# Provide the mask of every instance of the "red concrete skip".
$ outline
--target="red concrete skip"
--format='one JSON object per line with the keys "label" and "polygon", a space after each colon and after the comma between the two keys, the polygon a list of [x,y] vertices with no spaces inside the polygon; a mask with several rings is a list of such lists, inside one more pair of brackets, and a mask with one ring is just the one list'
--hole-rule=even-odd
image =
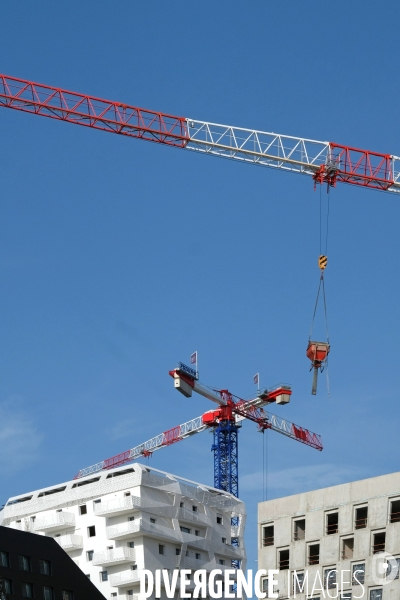
{"label": "red concrete skip", "polygon": [[306,353],[307,357],[314,363],[315,361],[320,362],[325,361],[329,353],[330,349],[330,345],[326,342],[322,342],[310,341],[307,348]]}

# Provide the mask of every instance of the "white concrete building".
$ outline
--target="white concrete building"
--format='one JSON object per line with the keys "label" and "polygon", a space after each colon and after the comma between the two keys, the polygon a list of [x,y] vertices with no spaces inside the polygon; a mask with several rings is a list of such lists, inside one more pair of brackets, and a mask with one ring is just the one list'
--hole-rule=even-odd
{"label": "white concrete building", "polygon": [[245,521],[244,503],[228,493],[135,463],[128,466],[113,469],[9,499],[3,511],[4,519],[3,525],[53,537],[107,598],[131,598],[139,595],[139,574],[141,569],[222,569],[231,568],[232,560],[241,561],[241,568],[245,568],[245,551],[243,538]]}
{"label": "white concrete building", "polygon": [[[400,568],[400,472],[382,476],[272,500],[260,503],[258,517],[259,538],[258,563],[259,569],[280,569],[277,586],[280,598],[293,598],[295,589],[300,590],[293,572],[299,574],[300,586],[308,574],[308,588],[312,599],[320,599],[330,597],[315,589],[313,595],[310,581],[327,581],[330,594],[334,598],[339,584],[338,598],[374,600],[400,600],[400,581],[398,572],[393,581],[383,575],[380,582],[376,580],[378,564],[384,562],[384,551],[395,557],[393,575],[397,572],[396,563]],[[300,599],[308,598],[305,594],[297,592],[296,597]],[[341,572],[346,583],[341,587]]]}

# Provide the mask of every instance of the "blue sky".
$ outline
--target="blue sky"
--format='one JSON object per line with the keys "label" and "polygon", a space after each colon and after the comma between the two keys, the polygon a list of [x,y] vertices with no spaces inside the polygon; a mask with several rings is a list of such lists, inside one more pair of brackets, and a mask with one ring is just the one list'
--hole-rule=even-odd
{"label": "blue sky", "polygon": [[[318,397],[310,396],[311,378],[305,351],[318,282],[319,194],[307,178],[211,158],[0,109],[2,185],[0,229],[0,499],[70,479],[81,468],[126,449],[211,408],[209,401],[198,397],[187,400],[175,392],[167,371],[198,349],[202,382],[248,397],[254,391],[252,377],[259,370],[263,385],[285,380],[293,385],[292,403],[275,412],[322,435],[325,447],[322,454],[270,432],[268,436],[268,498],[397,470],[399,415],[399,200],[397,196],[340,185],[331,194],[329,262],[326,278],[331,343],[329,400],[322,377]],[[388,1],[377,11],[376,3],[355,1],[330,5],[318,2],[165,1],[120,1],[111,9],[108,2],[10,3],[2,5],[2,73],[187,117],[323,140],[399,155],[398,2]],[[262,437],[250,422],[240,431],[240,490],[249,510],[247,544],[251,568],[256,558],[256,505],[262,498]],[[153,455],[152,466],[212,485],[211,436],[205,433]]]}

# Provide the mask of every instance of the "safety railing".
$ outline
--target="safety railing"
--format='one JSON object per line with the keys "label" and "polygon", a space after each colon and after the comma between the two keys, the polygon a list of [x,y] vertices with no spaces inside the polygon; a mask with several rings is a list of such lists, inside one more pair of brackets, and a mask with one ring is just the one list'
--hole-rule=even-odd
{"label": "safety railing", "polygon": [[81,549],[83,548],[83,537],[80,535],[76,535],[72,534],[70,535],[65,535],[54,538],[57,543],[66,551],[70,550]]}
{"label": "safety railing", "polygon": [[134,562],[136,557],[135,549],[127,547],[121,547],[101,552],[95,552],[93,556],[92,563],[95,566],[103,566],[123,563],[126,562]]}
{"label": "safety railing", "polygon": [[355,529],[362,529],[367,527],[368,518],[366,515],[365,517],[361,517],[355,520],[354,525],[355,523]]}
{"label": "safety railing", "polygon": [[338,523],[334,523],[330,524],[327,524],[326,529],[326,534],[329,535],[330,535],[338,533]]}
{"label": "safety railing", "polygon": [[263,537],[263,547],[270,546],[274,545],[274,536],[265,536],[267,537]]}
{"label": "safety railing", "polygon": [[51,515],[36,519],[34,526],[34,531],[54,530],[61,529],[65,527],[75,527],[75,516],[73,513],[63,512],[57,512]]}
{"label": "safety railing", "polygon": [[280,559],[279,562],[279,569],[282,570],[288,570],[289,568],[289,559]]}
{"label": "safety railing", "polygon": [[372,553],[375,554],[386,551],[385,550],[385,542],[381,542],[377,543],[374,543],[372,546]]}
{"label": "safety railing", "polygon": [[390,517],[390,523],[393,523],[400,522],[400,512],[391,512]]}

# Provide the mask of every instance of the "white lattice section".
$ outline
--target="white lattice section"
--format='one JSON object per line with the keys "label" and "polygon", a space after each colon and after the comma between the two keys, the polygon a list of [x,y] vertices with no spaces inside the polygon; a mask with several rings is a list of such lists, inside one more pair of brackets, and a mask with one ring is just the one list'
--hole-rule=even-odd
{"label": "white lattice section", "polygon": [[190,139],[186,149],[264,166],[279,168],[298,173],[313,175],[318,169],[321,164],[325,164],[329,156],[330,143],[266,132],[223,125],[191,119],[187,119],[188,128]]}
{"label": "white lattice section", "polygon": [[393,177],[395,184],[398,186],[397,189],[390,189],[387,191],[395,191],[399,192],[400,190],[400,157],[395,156],[391,156],[392,161]]}
{"label": "white lattice section", "polygon": [[[320,141],[236,127],[191,119],[187,119],[187,124],[190,140],[185,148],[194,151],[210,155],[237,160],[244,162],[261,166],[281,169],[310,176],[314,175],[322,165],[328,165],[334,160],[329,143]],[[392,155],[390,159],[394,184],[386,190],[400,194],[400,158]]]}
{"label": "white lattice section", "polygon": [[[123,454],[123,462],[129,462],[147,455],[167,446],[170,443],[167,434],[169,432],[164,432],[142,443]],[[195,433],[198,433],[206,429],[201,416],[182,424],[177,427],[176,437],[181,440]],[[89,467],[80,470],[76,478],[80,478],[97,473],[105,469],[113,466],[113,459],[109,459],[95,464]],[[115,459],[118,460],[120,456],[119,454]]]}

